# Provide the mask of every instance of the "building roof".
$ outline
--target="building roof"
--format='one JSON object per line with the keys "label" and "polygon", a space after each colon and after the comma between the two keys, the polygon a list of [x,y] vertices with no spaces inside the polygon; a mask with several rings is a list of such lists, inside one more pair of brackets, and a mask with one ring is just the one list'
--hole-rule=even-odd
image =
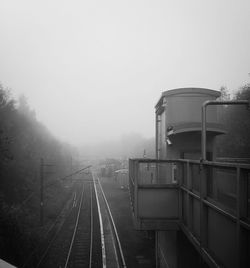
{"label": "building roof", "polygon": [[188,94],[192,94],[190,93],[197,94],[201,94],[210,95],[217,98],[218,96],[219,98],[221,94],[220,91],[204,88],[186,87],[188,88],[179,88],[167,90],[163,92],[159,100],[155,106],[155,108],[159,108],[162,106],[164,97],[168,97],[173,95]]}

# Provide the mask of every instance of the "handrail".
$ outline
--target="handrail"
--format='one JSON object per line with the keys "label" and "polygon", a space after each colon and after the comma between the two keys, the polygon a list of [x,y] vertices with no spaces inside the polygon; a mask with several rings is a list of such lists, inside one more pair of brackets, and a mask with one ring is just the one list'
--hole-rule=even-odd
{"label": "handrail", "polygon": [[[129,183],[132,207],[134,214],[134,219],[139,229],[143,230],[155,228],[159,229],[161,219],[160,215],[167,215],[162,220],[170,221],[171,214],[157,214],[153,211],[151,219],[149,216],[151,226],[143,217],[143,214],[146,210],[142,200],[148,198],[148,191],[151,191],[157,198],[158,190],[163,189],[167,192],[159,191],[159,193],[171,196],[175,191],[179,191],[179,227],[187,233],[191,241],[195,245],[196,239],[199,243],[195,246],[200,250],[201,254],[206,261],[213,264],[212,267],[218,267],[218,263],[224,261],[223,256],[212,257],[206,250],[214,250],[214,247],[208,244],[208,235],[211,231],[211,227],[207,227],[206,217],[208,217],[206,211],[210,210],[216,213],[217,220],[222,224],[225,219],[227,228],[235,228],[237,234],[236,237],[231,239],[235,245],[235,251],[238,256],[246,254],[240,251],[240,247],[246,247],[246,242],[240,240],[240,236],[241,230],[250,230],[248,206],[249,195],[247,188],[250,178],[250,164],[222,162],[204,160],[178,159],[172,159],[164,160],[154,159],[136,158],[130,160],[130,170]],[[227,183],[231,183],[231,178],[234,178],[233,182],[235,198],[234,204],[223,201],[222,196],[218,196],[219,191],[214,190],[213,183],[213,180],[209,181],[213,184],[208,186],[208,179],[213,175],[215,180],[224,178]],[[157,178],[157,167],[162,166],[167,166],[171,169],[170,163],[174,163],[180,166],[179,172],[177,172],[177,183],[168,183],[172,180],[167,179],[165,184],[157,182],[162,180],[156,180],[156,183],[148,183],[152,171]],[[227,187],[218,186],[217,190],[221,188],[220,194],[226,193],[232,191]],[[190,212],[195,207],[189,208],[195,203],[200,209],[196,209],[195,219]],[[199,231],[192,229],[194,224],[198,225],[198,221],[200,225]],[[163,168],[163,175],[171,176],[171,172],[167,171]],[[147,164],[151,163],[155,165],[150,166],[151,170],[147,172]],[[213,232],[214,236],[218,234],[218,230]],[[151,193],[151,201],[154,202],[154,198]],[[236,257],[238,266],[240,258]],[[216,172],[205,172],[211,169]],[[164,202],[169,205],[168,198]],[[142,202],[138,208],[138,200]],[[171,211],[171,207],[167,207],[167,211]],[[215,217],[212,212],[209,217]],[[224,171],[228,176],[223,177]],[[199,188],[197,191],[197,183],[199,183]],[[181,213],[186,212],[185,216]],[[162,224],[164,230],[165,226]]]}
{"label": "handrail", "polygon": [[176,162],[176,160],[170,160],[172,159],[165,160],[159,159],[143,158],[130,158],[130,160],[135,161],[137,161],[141,163],[167,163]]}
{"label": "handrail", "polygon": [[138,184],[138,188],[143,189],[179,189],[179,185],[175,183],[176,184]]}
{"label": "handrail", "polygon": [[139,163],[157,163],[187,163],[201,165],[210,165],[220,167],[236,168],[239,167],[245,169],[250,169],[250,164],[240,163],[222,162],[215,161],[211,161],[205,160],[201,162],[200,160],[182,159],[170,159],[166,160],[156,159],[135,158],[132,158],[129,160],[136,161]]}

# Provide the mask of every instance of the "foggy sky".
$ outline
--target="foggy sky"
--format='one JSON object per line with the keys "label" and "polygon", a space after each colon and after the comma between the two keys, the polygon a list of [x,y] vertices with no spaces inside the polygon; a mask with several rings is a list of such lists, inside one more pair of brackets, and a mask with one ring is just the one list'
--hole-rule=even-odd
{"label": "foggy sky", "polygon": [[0,0],[0,83],[11,88],[16,96],[22,93],[26,96],[31,107],[36,110],[37,118],[45,124],[57,137],[74,144],[116,139],[125,133],[137,132],[147,137],[154,136],[154,107],[162,91],[178,87],[194,86],[215,89],[225,86],[232,90],[250,82],[250,23],[249,17],[250,1],[210,0],[166,1],[126,0],[72,1],[54,0],[44,1],[28,0]]}

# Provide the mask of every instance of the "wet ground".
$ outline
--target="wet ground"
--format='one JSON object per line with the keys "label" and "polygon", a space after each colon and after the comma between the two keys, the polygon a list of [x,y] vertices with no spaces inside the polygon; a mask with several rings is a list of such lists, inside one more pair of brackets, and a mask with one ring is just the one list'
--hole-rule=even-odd
{"label": "wet ground", "polygon": [[151,268],[155,267],[155,253],[154,232],[150,233],[142,231],[135,231],[132,218],[132,214],[130,206],[129,192],[127,188],[123,188],[112,178],[100,177],[100,181],[107,198],[114,219],[117,227],[124,255],[126,261],[127,267],[132,268],[136,267],[143,268]]}

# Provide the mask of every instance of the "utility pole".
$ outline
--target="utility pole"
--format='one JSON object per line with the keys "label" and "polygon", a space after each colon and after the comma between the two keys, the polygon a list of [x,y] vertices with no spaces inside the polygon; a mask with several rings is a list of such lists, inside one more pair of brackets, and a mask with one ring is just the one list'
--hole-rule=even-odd
{"label": "utility pole", "polygon": [[43,216],[44,200],[44,161],[42,157],[40,160],[40,223],[42,227],[43,225]]}

